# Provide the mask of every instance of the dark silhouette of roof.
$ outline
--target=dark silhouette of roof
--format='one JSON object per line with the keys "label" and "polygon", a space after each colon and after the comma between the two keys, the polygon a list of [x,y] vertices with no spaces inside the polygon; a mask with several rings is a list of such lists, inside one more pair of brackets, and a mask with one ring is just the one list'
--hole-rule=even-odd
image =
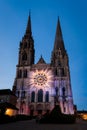
{"label": "dark silhouette of roof", "polygon": [[0,91],[0,95],[12,95],[17,96],[9,89],[1,89]]}
{"label": "dark silhouette of roof", "polygon": [[16,110],[18,110],[18,108],[16,108],[16,106],[10,103],[6,102],[1,102],[0,104],[0,108],[3,108],[1,109],[6,108],[10,108]]}
{"label": "dark silhouette of roof", "polygon": [[78,114],[83,113],[87,113],[87,110],[78,110],[77,112]]}
{"label": "dark silhouette of roof", "polygon": [[38,62],[36,63],[39,64],[46,64],[46,63],[42,56],[41,56]]}

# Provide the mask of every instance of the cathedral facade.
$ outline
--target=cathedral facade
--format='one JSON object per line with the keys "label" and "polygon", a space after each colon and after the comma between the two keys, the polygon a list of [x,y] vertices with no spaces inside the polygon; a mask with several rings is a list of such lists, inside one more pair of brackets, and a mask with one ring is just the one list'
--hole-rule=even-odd
{"label": "cathedral facade", "polygon": [[51,57],[51,60],[49,64],[47,64],[42,56],[41,56],[39,60],[36,64],[34,63],[35,59],[35,53],[34,42],[32,34],[31,23],[31,19],[30,14],[28,20],[28,21],[25,33],[20,43],[19,48],[19,55],[18,62],[16,70],[16,75],[13,87],[13,92],[16,94],[17,98],[17,102],[16,107],[19,109],[18,114],[35,115],[39,114],[43,114],[48,111],[52,110],[57,103],[60,106],[61,110],[62,113],[69,114],[74,114],[74,107],[72,93],[70,77],[69,62],[68,55],[64,45],[60,23],[59,18],[58,21],[56,31],[55,41],[54,42],[54,46]]}

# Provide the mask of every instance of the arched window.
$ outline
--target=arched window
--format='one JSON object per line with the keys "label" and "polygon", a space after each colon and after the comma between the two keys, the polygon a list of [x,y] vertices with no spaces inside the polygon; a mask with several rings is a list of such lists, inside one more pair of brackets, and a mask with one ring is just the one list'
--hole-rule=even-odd
{"label": "arched window", "polygon": [[19,99],[19,94],[20,94],[18,90],[16,93],[17,98],[18,97]]}
{"label": "arched window", "polygon": [[21,98],[25,98],[25,91],[23,90],[21,94]]}
{"label": "arched window", "polygon": [[38,92],[38,102],[43,102],[43,90],[41,88]]}
{"label": "arched window", "polygon": [[27,60],[27,55],[25,51],[22,56],[22,60],[24,61]]}
{"label": "arched window", "polygon": [[60,68],[59,71],[59,76],[62,76],[60,77],[64,76],[64,68]]}
{"label": "arched window", "polygon": [[61,76],[64,76],[64,68],[61,68]]}
{"label": "arched window", "polygon": [[18,72],[17,77],[20,78],[22,77],[22,70],[18,70]]}
{"label": "arched window", "polygon": [[55,69],[55,75],[57,75],[57,69]]}
{"label": "arched window", "polygon": [[27,42],[24,43],[24,48],[27,48]]}
{"label": "arched window", "polygon": [[50,92],[46,91],[45,100],[45,102],[49,102],[49,93]]}
{"label": "arched window", "polygon": [[58,87],[55,87],[55,91],[57,97],[58,95]]}
{"label": "arched window", "polygon": [[65,96],[65,88],[63,86],[62,91],[64,98]]}
{"label": "arched window", "polygon": [[26,68],[23,72],[23,77],[26,78],[27,78],[27,72]]}
{"label": "arched window", "polygon": [[34,90],[31,94],[31,102],[35,102],[35,93]]}

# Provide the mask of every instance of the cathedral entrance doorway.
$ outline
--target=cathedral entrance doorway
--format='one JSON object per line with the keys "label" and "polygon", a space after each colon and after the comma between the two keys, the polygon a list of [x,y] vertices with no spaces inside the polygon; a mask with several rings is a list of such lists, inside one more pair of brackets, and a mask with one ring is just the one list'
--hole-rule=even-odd
{"label": "cathedral entrance doorway", "polygon": [[38,110],[38,115],[41,115],[42,114],[42,110]]}
{"label": "cathedral entrance doorway", "polygon": [[33,116],[34,112],[34,110],[30,110],[30,116]]}

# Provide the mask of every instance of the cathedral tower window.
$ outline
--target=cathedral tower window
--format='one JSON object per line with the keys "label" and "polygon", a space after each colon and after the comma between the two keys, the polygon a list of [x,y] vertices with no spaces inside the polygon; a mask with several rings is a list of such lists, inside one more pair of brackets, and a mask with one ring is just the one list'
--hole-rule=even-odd
{"label": "cathedral tower window", "polygon": [[35,93],[34,90],[31,94],[31,102],[35,102]]}
{"label": "cathedral tower window", "polygon": [[57,75],[57,67],[55,70],[55,75]]}
{"label": "cathedral tower window", "polygon": [[25,61],[27,60],[27,55],[25,51],[22,56],[22,60]]}
{"label": "cathedral tower window", "polygon": [[62,68],[61,71],[61,76],[64,76],[64,68]]}
{"label": "cathedral tower window", "polygon": [[22,77],[22,70],[18,70],[18,72],[17,77],[20,78]]}
{"label": "cathedral tower window", "polygon": [[25,91],[22,91],[21,96],[21,98],[25,98]]}
{"label": "cathedral tower window", "polygon": [[24,43],[24,48],[27,48],[27,42]]}
{"label": "cathedral tower window", "polygon": [[20,92],[18,91],[17,90],[16,95],[19,99],[19,96]]}
{"label": "cathedral tower window", "polygon": [[59,76],[63,77],[64,75],[64,68],[60,68],[59,71]]}
{"label": "cathedral tower window", "polygon": [[43,102],[43,90],[41,88],[38,92],[38,102]]}
{"label": "cathedral tower window", "polygon": [[45,100],[45,102],[49,102],[49,93],[50,92],[46,91]]}
{"label": "cathedral tower window", "polygon": [[23,72],[23,77],[26,78],[27,78],[27,72],[26,68]]}

